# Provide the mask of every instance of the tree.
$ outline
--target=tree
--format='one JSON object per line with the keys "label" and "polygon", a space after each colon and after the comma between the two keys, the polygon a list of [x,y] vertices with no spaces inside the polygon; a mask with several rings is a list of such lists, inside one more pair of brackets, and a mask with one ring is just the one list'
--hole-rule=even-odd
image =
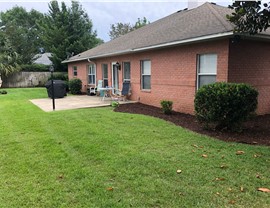
{"label": "tree", "polygon": [[[34,55],[38,53],[39,48],[41,44],[41,41],[39,37],[39,33],[40,33],[38,29],[37,22],[38,21],[43,18],[43,14],[35,10],[28,12],[22,7],[15,6],[10,10],[0,13],[0,21],[1,19],[0,25],[1,31],[5,41],[8,41],[8,45],[12,48],[17,55],[18,56],[17,61],[18,64],[31,64],[33,60]],[[8,52],[4,54],[10,54]]]}
{"label": "tree", "polygon": [[133,25],[132,25],[129,23],[120,23],[112,24],[110,27],[109,35],[111,39],[112,40],[116,38],[126,34],[137,29],[146,25],[150,23],[144,16],[143,19],[138,18],[137,22]]}
{"label": "tree", "polygon": [[51,60],[56,70],[63,71],[67,71],[67,66],[60,63],[66,59],[68,54],[77,54],[94,47],[102,42],[96,37],[97,35],[96,31],[93,31],[93,27],[92,22],[81,6],[77,1],[71,1],[71,7],[68,9],[64,2],[62,2],[60,7],[57,1],[54,0],[49,3],[49,13],[45,15],[45,19],[41,22],[39,24],[42,34],[41,38],[44,44],[45,50],[51,52],[52,54]]}
{"label": "tree", "polygon": [[150,22],[145,18],[147,17],[143,17],[143,19],[138,18],[138,19],[134,26],[134,29],[137,29],[142,27],[148,24],[150,24]]}
{"label": "tree", "polygon": [[134,28],[129,24],[131,23],[115,23],[117,24],[112,24],[110,27],[109,35],[111,40],[112,40],[123,35],[127,34],[129,32],[134,30]]}
{"label": "tree", "polygon": [[252,35],[265,30],[270,26],[270,4],[265,3],[262,5],[261,1],[236,1],[230,6],[229,7],[235,10],[231,15],[227,15],[227,17],[231,22],[235,24],[235,32],[244,33],[248,33]]}
{"label": "tree", "polygon": [[[18,63],[18,54],[15,52],[14,51],[9,41],[6,39],[5,38],[2,31],[0,31],[0,82],[2,76],[6,76],[12,73],[20,70],[20,67]],[[1,88],[1,84],[0,86]]]}

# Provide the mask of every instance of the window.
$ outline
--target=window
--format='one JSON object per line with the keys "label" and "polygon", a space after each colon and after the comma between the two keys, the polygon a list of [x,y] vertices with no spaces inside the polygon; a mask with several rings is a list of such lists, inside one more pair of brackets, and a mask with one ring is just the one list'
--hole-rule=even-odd
{"label": "window", "polygon": [[77,66],[73,66],[73,76],[76,77],[77,75]]}
{"label": "window", "polygon": [[151,88],[151,61],[149,60],[145,60],[141,61],[141,89],[148,90],[152,89]]}
{"label": "window", "polygon": [[89,64],[88,79],[88,83],[91,84],[95,85],[96,83],[96,69],[95,65],[91,64],[90,66]]}
{"label": "window", "polygon": [[197,88],[199,88],[203,86],[203,85],[210,84],[216,82],[217,64],[217,54],[204,54],[198,56],[198,60],[197,79]]}
{"label": "window", "polygon": [[102,64],[102,73],[103,83],[103,87],[109,86],[108,85],[108,65],[106,64]]}
{"label": "window", "polygon": [[126,81],[130,81],[130,62],[123,62],[123,77],[124,81],[123,79],[124,83]]}

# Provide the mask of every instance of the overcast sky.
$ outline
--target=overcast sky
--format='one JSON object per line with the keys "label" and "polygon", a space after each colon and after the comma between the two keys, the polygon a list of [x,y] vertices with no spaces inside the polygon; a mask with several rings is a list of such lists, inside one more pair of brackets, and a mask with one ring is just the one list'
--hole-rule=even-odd
{"label": "overcast sky", "polygon": [[[105,42],[110,40],[108,33],[110,29],[110,25],[120,22],[125,23],[129,23],[134,24],[138,18],[146,17],[151,23],[159,19],[169,15],[177,11],[188,7],[188,3],[187,0],[144,0],[146,1],[138,0],[94,0],[78,0],[81,4],[83,9],[88,13],[90,19],[92,20],[94,29],[97,31],[98,37],[104,40]],[[34,9],[44,13],[48,13],[48,6],[49,0],[8,0],[0,0],[0,11],[5,11],[10,9],[16,5],[24,7],[28,11]],[[210,2],[214,2],[220,5],[227,6],[233,2],[229,0],[210,0]],[[64,1],[69,7],[70,3],[70,0],[59,0],[59,2]],[[199,3],[204,0],[198,0]]]}

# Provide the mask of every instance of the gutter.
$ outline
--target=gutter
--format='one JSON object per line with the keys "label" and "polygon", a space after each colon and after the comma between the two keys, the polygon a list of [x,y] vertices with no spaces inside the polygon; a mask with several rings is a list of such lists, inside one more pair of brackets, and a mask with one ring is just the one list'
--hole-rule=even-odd
{"label": "gutter", "polygon": [[221,33],[218,34],[210,35],[199,37],[183,40],[170,42],[168,43],[164,43],[156,45],[138,48],[130,49],[127,50],[114,52],[105,54],[87,57],[69,60],[65,60],[60,63],[67,63],[81,61],[90,59],[101,58],[111,56],[122,55],[134,52],[140,52],[155,49],[173,46],[178,45],[186,44],[196,42],[204,41],[206,40],[220,38],[234,35],[233,31],[229,32]]}
{"label": "gutter", "polygon": [[245,37],[253,39],[253,38],[262,39],[270,40],[270,36],[267,34],[257,34],[255,35],[242,35]]}
{"label": "gutter", "polygon": [[132,51],[132,49],[128,49],[128,50],[121,51],[110,53],[100,55],[88,57],[80,58],[69,60],[65,60],[60,63],[67,63],[81,61],[91,59],[104,57],[117,55],[121,55],[129,53],[133,52]]}
{"label": "gutter", "polygon": [[227,32],[225,33],[217,34],[205,36],[199,37],[183,40],[171,42],[157,45],[145,47],[133,49],[134,52],[138,52],[141,51],[154,49],[166,47],[177,45],[181,45],[189,43],[198,42],[206,40],[219,38],[234,35],[234,33],[232,32]]}

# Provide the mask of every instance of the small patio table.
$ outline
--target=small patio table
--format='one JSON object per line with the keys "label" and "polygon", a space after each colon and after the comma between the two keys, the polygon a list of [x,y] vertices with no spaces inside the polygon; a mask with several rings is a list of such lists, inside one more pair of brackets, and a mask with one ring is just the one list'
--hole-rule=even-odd
{"label": "small patio table", "polygon": [[100,91],[104,91],[102,99],[103,102],[105,99],[105,97],[111,97],[112,94],[112,90],[115,88],[111,87],[102,87],[104,88],[99,88]]}

